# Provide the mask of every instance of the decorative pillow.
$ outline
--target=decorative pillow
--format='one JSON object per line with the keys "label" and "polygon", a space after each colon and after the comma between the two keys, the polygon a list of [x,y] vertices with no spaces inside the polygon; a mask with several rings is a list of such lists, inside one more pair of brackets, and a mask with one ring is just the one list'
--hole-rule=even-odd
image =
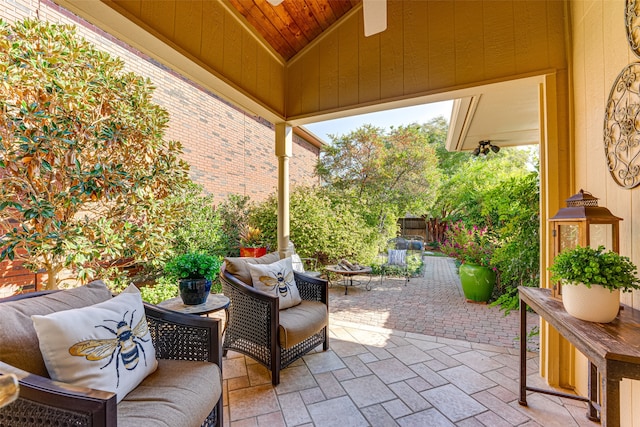
{"label": "decorative pillow", "polygon": [[253,282],[254,287],[259,290],[275,295],[279,297],[279,309],[285,309],[300,304],[302,300],[300,296],[295,282],[292,265],[292,259],[289,257],[267,265],[258,265],[250,264],[248,265]]}
{"label": "decorative pillow", "polygon": [[253,286],[251,274],[248,267],[249,264],[270,264],[280,260],[280,254],[276,251],[257,258],[251,257],[229,257],[225,258],[225,271],[244,283],[250,286]]}
{"label": "decorative pillow", "polygon": [[403,249],[389,249],[388,252],[388,265],[400,265],[402,266],[406,264],[406,255],[407,251]]}
{"label": "decorative pillow", "polygon": [[301,273],[304,273],[305,271],[303,263],[299,255],[297,254],[292,254],[291,257],[293,271]]}
{"label": "decorative pillow", "polygon": [[139,291],[134,285],[130,285],[125,291],[110,300],[87,307],[56,312],[45,316],[35,315],[31,316],[39,341],[39,346],[51,379],[67,383],[116,393],[118,403],[147,376],[156,370],[157,362],[146,319],[144,308]]}

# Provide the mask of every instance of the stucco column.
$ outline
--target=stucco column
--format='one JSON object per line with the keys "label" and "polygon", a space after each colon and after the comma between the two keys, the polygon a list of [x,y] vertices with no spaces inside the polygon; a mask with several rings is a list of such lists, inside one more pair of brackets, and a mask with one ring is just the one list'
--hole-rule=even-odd
{"label": "stucco column", "polygon": [[291,255],[289,248],[290,229],[289,226],[289,160],[292,154],[292,127],[284,123],[275,124],[276,154],[278,158],[278,196],[277,227],[278,251],[282,257]]}

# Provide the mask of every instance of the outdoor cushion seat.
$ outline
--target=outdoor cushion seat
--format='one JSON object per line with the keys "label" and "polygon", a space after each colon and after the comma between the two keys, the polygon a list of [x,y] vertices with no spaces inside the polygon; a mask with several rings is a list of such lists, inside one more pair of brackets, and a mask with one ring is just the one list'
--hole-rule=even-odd
{"label": "outdoor cushion seat", "polygon": [[326,305],[318,301],[309,301],[303,300],[299,305],[280,311],[279,336],[280,345],[284,348],[289,348],[304,341],[307,338],[317,333],[327,326],[327,309]]}
{"label": "outdoor cushion seat", "polygon": [[0,409],[0,425],[22,426],[46,425],[155,427],[160,426],[222,426],[222,356],[220,320],[178,313],[143,303],[150,336],[158,363],[158,368],[144,379],[118,403],[116,393],[51,380],[40,349],[38,337],[31,316],[48,314],[87,307],[107,302],[112,298],[111,292],[100,280],[84,286],[68,290],[36,292],[0,299],[0,374],[14,373],[20,381],[20,394],[16,401]]}
{"label": "outdoor cushion seat", "polygon": [[200,420],[206,419],[210,411],[216,404],[222,393],[220,371],[216,365],[208,362],[160,359],[158,369],[150,375],[118,404],[118,427],[139,427],[144,425],[165,426],[200,426]]}
{"label": "outdoor cushion seat", "polygon": [[293,271],[294,278],[302,303],[280,311],[280,299],[278,295],[259,290],[254,287],[248,264],[272,264],[280,259],[276,252],[260,258],[226,258],[222,266],[220,274],[223,292],[230,300],[228,323],[225,333],[223,347],[224,354],[231,350],[247,355],[268,368],[271,372],[273,385],[278,385],[280,380],[280,371],[321,344],[325,351],[329,348],[328,329],[328,281]]}

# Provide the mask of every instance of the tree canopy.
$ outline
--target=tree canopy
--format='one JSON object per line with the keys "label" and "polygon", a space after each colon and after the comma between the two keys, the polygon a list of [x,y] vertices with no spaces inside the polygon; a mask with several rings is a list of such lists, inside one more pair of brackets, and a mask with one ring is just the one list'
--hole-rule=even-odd
{"label": "tree canopy", "polygon": [[317,166],[317,173],[327,185],[342,193],[344,197],[365,207],[370,212],[368,222],[373,224],[377,223],[381,230],[385,228],[385,222],[390,216],[394,224],[397,217],[409,212],[422,212],[434,196],[440,179],[440,173],[437,167],[438,159],[435,148],[429,141],[430,134],[423,132],[420,125],[399,126],[387,132],[371,125],[367,125],[340,137],[332,137],[332,144],[324,148]]}
{"label": "tree canopy", "polygon": [[122,61],[96,49],[77,35],[74,27],[27,20],[13,25],[0,22],[0,184],[0,259],[21,257],[34,269],[45,269],[48,274],[48,289],[57,287],[62,269],[76,268],[80,279],[87,280],[98,270],[127,259],[144,260],[160,256],[167,247],[168,229],[176,215],[163,200],[174,190],[181,188],[188,180],[188,165],[179,159],[182,152],[180,143],[163,139],[169,113],[151,101],[153,86],[149,80],[123,70]]}

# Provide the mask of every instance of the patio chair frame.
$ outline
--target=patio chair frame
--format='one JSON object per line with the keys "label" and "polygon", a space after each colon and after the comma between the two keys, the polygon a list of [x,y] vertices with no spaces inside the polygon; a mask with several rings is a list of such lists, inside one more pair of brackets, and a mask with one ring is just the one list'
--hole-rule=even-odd
{"label": "patio chair frame", "polygon": [[[226,272],[223,265],[220,275],[223,293],[230,298],[229,319],[224,338],[223,349],[223,355],[232,350],[247,355],[263,365],[271,371],[273,386],[278,385],[280,381],[280,371],[318,346],[322,343],[324,352],[329,348],[328,325],[318,332],[308,337],[300,343],[289,348],[281,347],[279,339],[279,297],[258,290],[248,285]],[[325,279],[315,278],[294,271],[295,280],[301,297],[304,300],[323,302],[328,307],[328,283]]]}

